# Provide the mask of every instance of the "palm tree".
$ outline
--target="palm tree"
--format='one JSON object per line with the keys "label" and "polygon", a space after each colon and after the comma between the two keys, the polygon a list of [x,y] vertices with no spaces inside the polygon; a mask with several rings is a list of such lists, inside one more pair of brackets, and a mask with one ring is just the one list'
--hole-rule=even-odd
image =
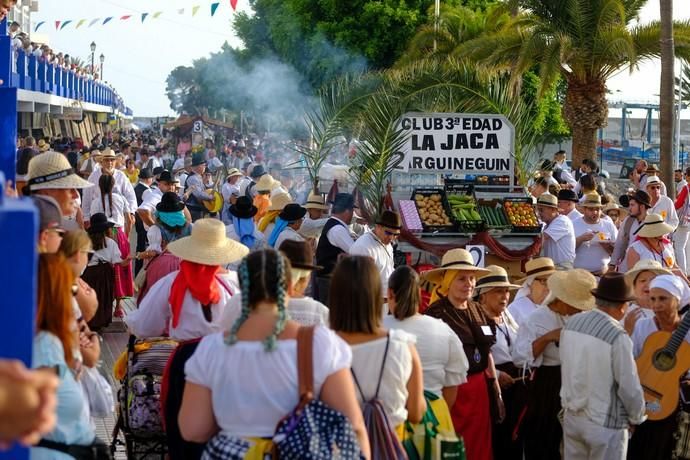
{"label": "palm tree", "polygon": [[[596,136],[598,129],[606,125],[608,114],[606,91],[606,80],[627,66],[632,71],[642,60],[660,57],[661,26],[658,21],[643,25],[633,25],[647,0],[564,0],[556,2],[548,0],[518,0],[524,11],[499,32],[490,36],[482,36],[461,44],[455,51],[459,56],[472,58],[487,68],[510,73],[511,82],[517,86],[524,72],[538,64],[542,90],[547,90],[560,75],[567,83],[563,114],[571,129],[573,140],[573,161],[577,166],[583,159],[594,157],[596,150]],[[673,23],[677,54],[686,57],[690,54],[690,21]]]}
{"label": "palm tree", "polygon": [[[661,50],[661,72],[659,113],[661,176],[663,181],[674,186],[673,175],[674,115],[674,60],[673,21],[673,9],[672,0],[660,0],[660,12],[661,34],[660,46]],[[673,190],[670,190],[671,196],[674,196]]]}

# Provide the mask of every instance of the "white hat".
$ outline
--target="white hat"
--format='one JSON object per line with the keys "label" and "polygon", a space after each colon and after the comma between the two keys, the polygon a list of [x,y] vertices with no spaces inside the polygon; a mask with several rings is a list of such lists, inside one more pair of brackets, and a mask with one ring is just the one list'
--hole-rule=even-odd
{"label": "white hat", "polygon": [[643,223],[638,228],[634,234],[640,237],[645,237],[649,238],[660,237],[673,232],[674,228],[670,224],[665,223],[661,215],[652,213],[647,215]]}
{"label": "white hat", "polygon": [[641,259],[630,269],[625,273],[625,275],[631,285],[633,285],[636,278],[639,274],[645,271],[649,271],[654,273],[657,275],[669,275],[673,273],[662,267],[661,263],[655,260],[647,259]]}
{"label": "white hat", "polygon": [[249,250],[246,246],[226,237],[225,228],[222,222],[217,219],[206,218],[197,220],[193,225],[191,235],[169,243],[167,247],[170,252],[184,260],[206,265],[225,265],[240,259],[248,254]]}
{"label": "white hat", "polygon": [[595,305],[595,300],[591,291],[597,288],[597,283],[596,279],[590,272],[583,269],[574,269],[572,270],[555,272],[548,278],[547,283],[550,292],[544,302],[547,305],[554,300],[558,299],[572,307],[582,311],[592,310]]}
{"label": "white hat", "polygon": [[449,251],[444,254],[440,267],[423,273],[421,278],[432,283],[437,284],[441,283],[447,270],[460,271],[469,271],[481,276],[489,272],[489,270],[475,266],[473,256],[466,249],[457,248]]}
{"label": "white hat", "polygon": [[32,158],[28,165],[28,184],[31,191],[50,189],[81,189],[90,187],[94,185],[78,176],[74,171],[66,157],[61,153],[52,151],[48,151]]}
{"label": "white hat", "polygon": [[649,176],[647,179],[646,183],[645,188],[649,187],[651,185],[656,184],[660,184],[662,183],[661,179],[657,176]]}
{"label": "white hat", "polygon": [[292,202],[292,200],[289,194],[281,192],[270,198],[271,203],[267,211],[282,211],[284,207],[288,204]]}
{"label": "white hat", "polygon": [[260,178],[256,183],[255,189],[256,187],[257,192],[270,192],[274,187],[276,181],[268,174],[263,174]]}
{"label": "white hat", "polygon": [[475,289],[479,292],[484,292],[496,287],[506,287],[510,289],[516,289],[521,287],[515,284],[510,283],[508,275],[505,269],[502,267],[494,265],[486,266],[488,272],[477,279]]}
{"label": "white hat", "polygon": [[227,176],[227,178],[235,177],[239,176],[243,176],[242,172],[240,171],[236,168],[232,168],[228,171]]}
{"label": "white hat", "polygon": [[306,209],[315,209],[327,211],[329,208],[321,194],[316,194],[312,192],[308,196],[306,203],[303,207]]}

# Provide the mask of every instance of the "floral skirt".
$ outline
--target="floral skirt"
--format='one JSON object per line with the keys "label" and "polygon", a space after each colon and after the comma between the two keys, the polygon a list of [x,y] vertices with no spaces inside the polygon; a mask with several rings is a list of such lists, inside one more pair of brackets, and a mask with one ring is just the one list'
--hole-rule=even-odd
{"label": "floral skirt", "polygon": [[[123,266],[118,264],[114,266],[115,275],[114,286],[114,293],[116,298],[119,299],[127,297],[132,297],[134,293],[133,274],[131,260],[128,264]],[[113,235],[120,251],[123,260],[130,256],[130,244],[127,236],[121,227],[113,228]]]}

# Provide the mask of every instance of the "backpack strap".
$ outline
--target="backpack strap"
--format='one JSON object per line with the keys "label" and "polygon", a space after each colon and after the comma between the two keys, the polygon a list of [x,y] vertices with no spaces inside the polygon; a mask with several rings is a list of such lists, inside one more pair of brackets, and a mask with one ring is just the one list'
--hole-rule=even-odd
{"label": "backpack strap", "polygon": [[[386,344],[383,357],[380,371],[377,384],[376,391],[374,397],[370,400],[377,400],[382,380],[382,378],[385,367],[386,360],[390,342],[390,331],[388,331],[386,338]],[[362,401],[366,402],[367,400],[362,390],[355,373],[353,368],[351,366],[351,373],[356,386],[360,394]]]}
{"label": "backpack strap", "polygon": [[315,326],[300,327],[297,334],[297,360],[298,382],[299,394],[300,400],[298,408],[302,408],[307,405],[310,401],[314,399],[313,370],[313,341]]}

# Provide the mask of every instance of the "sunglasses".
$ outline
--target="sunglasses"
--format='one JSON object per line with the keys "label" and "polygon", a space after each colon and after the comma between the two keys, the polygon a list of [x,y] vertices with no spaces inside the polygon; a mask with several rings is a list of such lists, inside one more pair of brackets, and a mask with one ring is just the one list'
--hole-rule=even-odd
{"label": "sunglasses", "polygon": [[394,236],[396,237],[400,235],[399,233],[387,230],[384,230],[385,235],[390,236]]}
{"label": "sunglasses", "polygon": [[55,233],[58,237],[62,238],[63,236],[64,238],[65,230],[61,229],[46,229],[45,231],[52,233]]}
{"label": "sunglasses", "polygon": [[651,186],[648,188],[655,189],[661,189],[661,186]]}

